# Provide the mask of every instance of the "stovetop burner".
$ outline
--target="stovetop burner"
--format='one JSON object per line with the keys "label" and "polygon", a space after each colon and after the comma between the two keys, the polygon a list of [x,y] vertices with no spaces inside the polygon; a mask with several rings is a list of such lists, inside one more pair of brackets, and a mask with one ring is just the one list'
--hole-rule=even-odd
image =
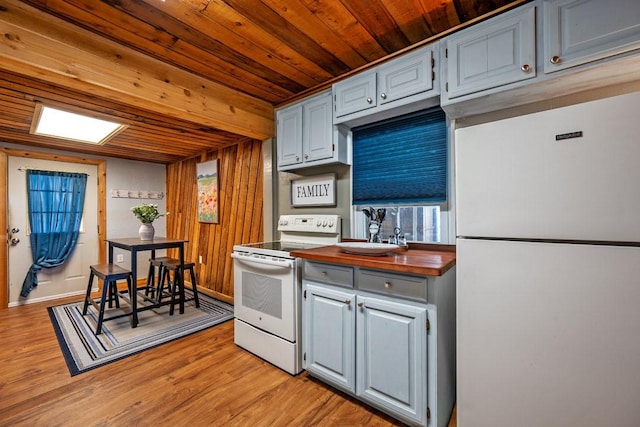
{"label": "stovetop burner", "polygon": [[281,234],[281,240],[277,241],[250,243],[234,245],[233,249],[245,255],[268,256],[286,258],[290,257],[289,253],[294,250],[307,249],[334,244],[340,241],[341,231],[340,215],[284,215],[279,218],[278,225],[278,230]]}
{"label": "stovetop burner", "polygon": [[295,250],[302,249],[307,249],[321,246],[325,246],[323,244],[313,243],[284,242],[279,241],[274,241],[270,242],[263,242],[246,244],[240,245],[245,248],[260,249],[288,252]]}

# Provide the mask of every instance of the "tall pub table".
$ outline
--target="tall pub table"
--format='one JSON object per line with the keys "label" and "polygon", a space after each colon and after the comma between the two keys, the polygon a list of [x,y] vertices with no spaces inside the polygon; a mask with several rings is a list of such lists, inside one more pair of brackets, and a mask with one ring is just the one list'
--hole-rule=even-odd
{"label": "tall pub table", "polygon": [[138,311],[154,308],[154,305],[146,305],[139,310],[137,302],[137,253],[144,251],[151,251],[151,258],[155,258],[155,251],[161,249],[166,249],[175,248],[179,249],[179,257],[180,265],[184,265],[184,244],[189,240],[175,239],[170,239],[162,237],[156,237],[152,240],[141,240],[137,237],[132,238],[121,238],[107,239],[108,247],[108,262],[113,264],[113,256],[114,248],[119,248],[131,252],[131,270],[133,281],[129,295],[132,312],[131,326],[134,328],[138,325]]}

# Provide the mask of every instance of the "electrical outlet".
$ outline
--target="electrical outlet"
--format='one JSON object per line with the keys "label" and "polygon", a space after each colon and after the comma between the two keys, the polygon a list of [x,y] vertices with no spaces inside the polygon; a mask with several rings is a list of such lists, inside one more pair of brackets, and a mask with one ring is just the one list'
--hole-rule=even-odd
{"label": "electrical outlet", "polygon": [[199,263],[202,264],[202,255],[199,255]]}
{"label": "electrical outlet", "polygon": [[122,254],[117,254],[116,258],[116,262],[124,262],[124,255]]}

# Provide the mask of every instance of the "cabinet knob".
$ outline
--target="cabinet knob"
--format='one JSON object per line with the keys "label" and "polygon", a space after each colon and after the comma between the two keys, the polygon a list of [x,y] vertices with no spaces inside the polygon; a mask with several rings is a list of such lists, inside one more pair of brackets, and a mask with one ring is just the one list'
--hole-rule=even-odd
{"label": "cabinet knob", "polygon": [[388,289],[392,287],[392,284],[389,282],[385,282],[384,285],[385,288]]}
{"label": "cabinet knob", "polygon": [[363,308],[364,306],[364,302],[359,303],[358,304],[357,303],[358,307]]}
{"label": "cabinet knob", "polygon": [[308,159],[309,155],[308,157],[308,154],[305,154],[304,156],[305,160]]}
{"label": "cabinet knob", "polygon": [[322,271],[321,274],[324,278],[325,277],[327,276],[327,272],[326,271]]}
{"label": "cabinet knob", "polygon": [[350,305],[351,304],[351,300],[348,299],[343,302],[347,305]]}
{"label": "cabinet knob", "polygon": [[556,55],[557,56],[554,56],[550,58],[550,62],[553,64],[559,64],[560,62],[560,57]]}
{"label": "cabinet knob", "polygon": [[524,64],[521,68],[522,71],[526,73],[529,73],[531,70],[531,68],[529,64]]}
{"label": "cabinet knob", "polygon": [[300,160],[299,156],[296,156],[296,161],[299,161]]}
{"label": "cabinet knob", "polygon": [[382,94],[380,95],[382,99],[386,99],[387,97],[386,93],[382,92],[384,93],[380,93]]}
{"label": "cabinet knob", "polygon": [[374,100],[370,97],[367,98],[367,103],[371,104],[373,101]]}

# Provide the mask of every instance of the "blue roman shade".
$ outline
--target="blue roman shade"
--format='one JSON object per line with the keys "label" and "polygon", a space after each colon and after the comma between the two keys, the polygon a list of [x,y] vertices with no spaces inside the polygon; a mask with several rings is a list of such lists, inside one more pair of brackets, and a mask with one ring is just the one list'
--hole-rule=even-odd
{"label": "blue roman shade", "polygon": [[353,205],[427,204],[447,201],[447,133],[445,113],[438,107],[352,129],[353,145]]}

